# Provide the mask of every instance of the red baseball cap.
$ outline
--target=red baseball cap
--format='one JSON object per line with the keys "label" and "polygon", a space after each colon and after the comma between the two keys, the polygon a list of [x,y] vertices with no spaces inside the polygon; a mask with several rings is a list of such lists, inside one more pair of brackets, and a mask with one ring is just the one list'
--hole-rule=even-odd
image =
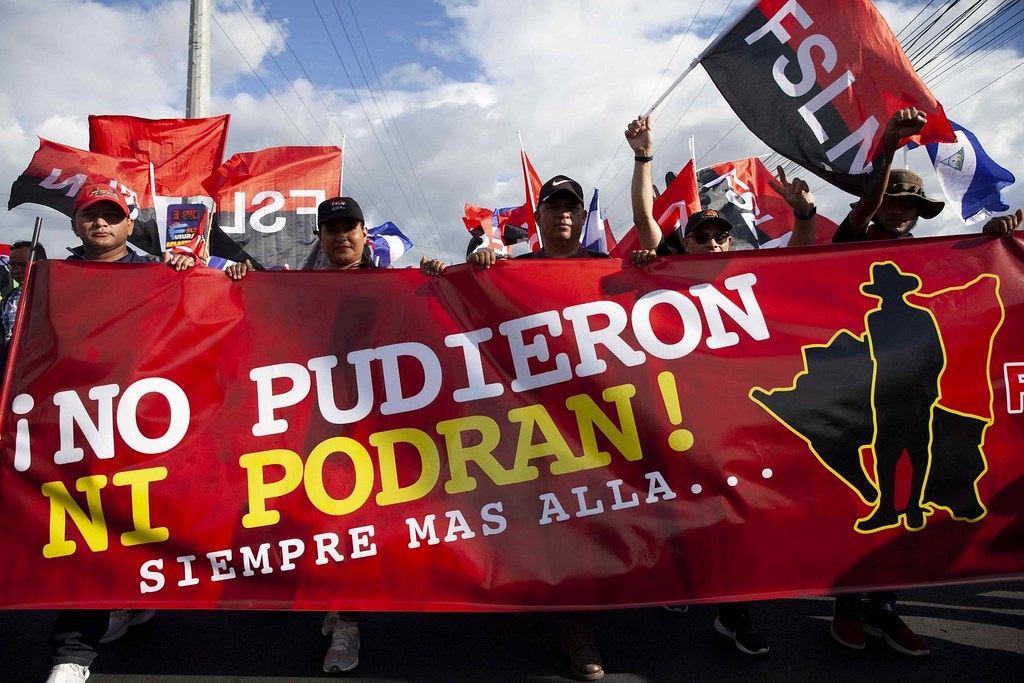
{"label": "red baseball cap", "polygon": [[83,187],[74,200],[73,213],[77,214],[79,211],[102,201],[107,201],[116,204],[123,212],[126,217],[130,217],[131,213],[126,202],[123,194],[114,189],[108,184],[94,184]]}

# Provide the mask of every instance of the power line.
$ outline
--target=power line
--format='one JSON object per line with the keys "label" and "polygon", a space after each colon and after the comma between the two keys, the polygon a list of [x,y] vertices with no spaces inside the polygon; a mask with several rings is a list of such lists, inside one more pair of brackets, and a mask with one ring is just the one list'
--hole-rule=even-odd
{"label": "power line", "polygon": [[372,134],[403,198],[411,214],[415,214],[412,204],[394,168],[374,125],[372,120],[355,85],[341,56],[333,37],[315,0],[313,5],[340,65],[352,89],[353,94],[368,124],[368,128]]}
{"label": "power line", "polygon": [[[342,128],[330,107],[325,100],[292,47],[290,42],[281,30],[279,24],[270,12],[269,8],[261,1],[261,6],[275,27],[302,73],[318,98],[329,118],[334,124],[340,137],[344,135]],[[377,184],[373,175],[367,172],[353,145],[349,141],[343,154],[342,165],[347,166],[351,160],[355,164],[375,190],[380,197],[382,206],[387,209],[389,215],[398,215],[389,204],[385,194]],[[348,180],[355,183],[360,192],[360,197],[366,199],[371,207],[375,207],[376,202],[371,195],[362,185],[358,174],[354,176],[350,175]]]}
{"label": "power line", "polygon": [[274,94],[267,84],[248,61],[242,52],[234,42],[226,30],[222,27],[215,14],[211,12],[211,18],[231,45],[234,48],[253,75],[263,86],[272,99],[308,146],[312,144],[311,143],[288,112]]}
{"label": "power line", "polygon": [[[402,138],[385,93],[375,68],[357,19],[350,3],[349,8],[358,34],[388,111],[388,117],[382,112],[370,81],[363,66],[335,0],[333,4],[337,17],[354,56],[361,75],[385,129],[385,133],[394,150],[406,182],[409,186],[423,218],[424,229],[433,235],[435,242],[440,241],[437,225],[430,213],[422,187],[407,148]],[[419,197],[415,192],[419,188]],[[402,155],[403,151],[405,156],[404,161]],[[397,137],[398,143],[394,142]]]}

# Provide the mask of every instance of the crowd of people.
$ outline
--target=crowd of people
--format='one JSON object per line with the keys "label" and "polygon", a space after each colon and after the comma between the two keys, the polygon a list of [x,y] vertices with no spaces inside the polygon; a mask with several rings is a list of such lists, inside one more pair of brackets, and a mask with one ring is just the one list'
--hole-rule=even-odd
{"label": "crowd of people", "polygon": [[[943,209],[943,202],[926,196],[922,179],[908,170],[892,169],[894,155],[903,140],[922,129],[926,116],[915,109],[903,109],[894,115],[884,130],[884,169],[880,180],[868,194],[855,203],[835,234],[834,242],[909,238],[919,218],[931,219]],[[648,267],[655,259],[731,250],[733,226],[715,210],[699,210],[667,236],[653,217],[654,189],[651,178],[654,138],[649,119],[641,117],[629,123],[624,134],[635,157],[631,191],[632,212],[640,247],[630,255],[635,267]],[[75,200],[72,230],[81,242],[68,259],[108,263],[158,263],[182,272],[201,263],[196,255],[172,252],[159,257],[136,253],[127,243],[133,227],[123,196],[104,184],[84,187]],[[52,669],[47,683],[81,683],[88,678],[98,645],[123,637],[129,628],[153,619],[154,610],[63,610],[58,616],[50,637]],[[608,254],[583,247],[579,240],[587,216],[582,186],[567,175],[556,175],[541,186],[535,216],[541,247],[515,257],[556,265],[563,258],[609,258]],[[928,644],[902,621],[896,612],[895,592],[837,595],[830,632],[835,641],[850,649],[864,649],[867,635],[879,637],[902,654],[917,656],[929,654]],[[324,269],[340,271],[374,267],[367,244],[367,230],[360,205],[351,197],[334,197],[318,205],[317,234],[326,262]],[[599,680],[604,674],[604,664],[593,636],[588,612],[573,612],[564,618],[560,645],[573,675],[580,680]],[[323,620],[322,633],[331,639],[322,666],[327,673],[342,673],[357,667],[360,642],[357,613],[328,612]],[[748,602],[721,603],[713,627],[717,633],[732,640],[740,652],[756,656],[769,653],[769,642],[755,627]],[[47,257],[42,245],[18,241],[11,246],[10,267],[13,283],[5,290],[1,311],[4,358],[10,345],[27,264]],[[781,168],[774,189],[794,211],[794,228],[789,247],[815,244],[815,200],[805,180],[787,179]],[[985,233],[1001,238],[1018,229],[1024,216],[1021,211],[992,219],[982,228]],[[482,246],[467,255],[468,264],[487,270],[506,255]],[[441,276],[448,264],[424,257],[419,268],[425,276]],[[240,282],[254,268],[248,261],[228,267],[227,277]],[[684,613],[685,605],[668,605],[668,609]],[[894,509],[879,513],[892,516]]]}

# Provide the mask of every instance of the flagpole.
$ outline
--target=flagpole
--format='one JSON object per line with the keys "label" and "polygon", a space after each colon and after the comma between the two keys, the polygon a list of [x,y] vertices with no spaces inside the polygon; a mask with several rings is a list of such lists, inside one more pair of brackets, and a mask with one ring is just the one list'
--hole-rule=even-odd
{"label": "flagpole", "polygon": [[343,196],[344,156],[347,137],[344,133],[342,137],[341,152],[342,152],[339,164],[340,168],[339,179],[339,195]]}
{"label": "flagpole", "polygon": [[753,0],[745,11],[738,14],[691,62],[683,72],[655,102],[644,115],[644,117],[650,116],[653,112],[678,86],[690,72],[692,72],[708,53],[718,46],[722,39],[758,4],[760,0]]}
{"label": "flagpole", "polygon": [[695,152],[695,136],[691,135],[689,138],[689,143],[691,156],[692,168],[694,176],[694,181],[695,187],[699,188],[699,183],[697,177],[696,155]]}
{"label": "flagpole", "polygon": [[[526,167],[526,155],[523,140],[519,129],[516,132],[520,145],[521,151],[521,161],[525,182],[528,190],[527,197],[530,203],[531,211],[531,216],[536,213],[536,206],[533,199],[534,195],[530,177]],[[539,227],[536,230],[538,242],[538,248],[543,249],[543,239],[541,235]]]}
{"label": "flagpole", "polygon": [[154,208],[156,222],[157,222],[161,253],[166,250],[166,240],[167,236],[166,223],[161,228],[160,221],[160,216],[157,205],[157,198],[155,184],[155,168],[153,162],[149,162],[149,181],[151,202]]}
{"label": "flagpole", "polygon": [[210,15],[210,0],[192,0],[191,5],[189,50],[188,54],[186,119],[201,118],[208,116],[210,101],[210,33],[209,29]]}

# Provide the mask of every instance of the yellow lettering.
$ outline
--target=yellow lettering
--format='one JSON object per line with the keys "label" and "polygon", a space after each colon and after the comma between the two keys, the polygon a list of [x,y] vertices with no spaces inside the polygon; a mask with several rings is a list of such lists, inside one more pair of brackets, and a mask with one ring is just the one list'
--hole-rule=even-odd
{"label": "yellow lettering", "polygon": [[[496,484],[501,485],[527,480],[513,477],[492,454],[501,439],[500,429],[496,421],[489,417],[476,415],[444,421],[437,424],[436,428],[438,433],[444,435],[450,474],[450,479],[445,484],[446,493],[453,494],[476,490],[476,479],[468,474],[467,463],[472,460]],[[463,433],[476,431],[480,436],[479,442],[474,445],[464,445]]]}
{"label": "yellow lettering", "polygon": [[[296,490],[303,477],[303,467],[301,459],[296,453],[283,449],[274,449],[266,451],[245,454],[240,457],[239,463],[247,472],[247,482],[249,505],[249,512],[243,516],[242,523],[244,528],[253,528],[278,524],[280,520],[280,512],[266,509],[266,501],[270,498],[276,498]],[[277,465],[285,470],[282,477],[276,481],[269,482],[263,477],[265,468]]]}
{"label": "yellow lettering", "polygon": [[[359,442],[347,437],[335,437],[323,441],[314,448],[307,460],[304,482],[307,495],[316,508],[326,514],[338,516],[353,512],[363,505],[369,497],[374,481],[373,465],[368,452]],[[337,453],[349,456],[355,470],[352,491],[347,497],[340,499],[333,498],[326,490],[323,477],[323,469],[328,457]]]}
{"label": "yellow lettering", "polygon": [[[375,499],[378,505],[388,505],[406,502],[421,498],[430,492],[438,481],[440,470],[440,462],[438,450],[430,436],[420,429],[398,429],[372,434],[369,439],[371,445],[377,448],[381,488]],[[419,478],[413,483],[402,488],[399,483],[395,447],[395,443],[407,443],[415,447],[420,461]],[[408,467],[403,467],[403,472],[408,471]]]}
{"label": "yellow lettering", "polygon": [[167,541],[169,537],[169,530],[165,527],[151,528],[151,523],[149,499],[149,483],[166,479],[168,471],[164,466],[150,469],[132,470],[116,473],[112,479],[112,483],[116,486],[130,485],[134,530],[121,534],[121,543],[125,546],[130,546]]}
{"label": "yellow lettering", "polygon": [[[536,478],[538,474],[537,468],[528,464],[531,459],[555,455],[556,461],[551,463],[550,470],[554,475],[578,471],[587,467],[577,464],[585,459],[575,457],[544,406],[538,404],[510,410],[508,414],[509,421],[521,423],[516,451],[514,472],[531,474],[519,480],[524,481]],[[532,438],[536,426],[546,440],[539,443],[533,443]]]}
{"label": "yellow lettering", "polygon": [[78,479],[75,485],[77,490],[85,493],[89,511],[88,517],[61,481],[44,483],[41,488],[42,494],[50,500],[49,542],[43,546],[43,557],[50,558],[68,556],[75,552],[77,544],[66,538],[66,513],[81,533],[89,548],[94,552],[102,552],[108,548],[107,531],[101,503],[100,490],[106,486],[107,478],[103,475],[93,475]]}
{"label": "yellow lettering", "polygon": [[[575,413],[584,455],[576,460],[579,470],[606,466],[611,463],[610,453],[598,449],[595,431],[595,426],[616,447],[626,460],[634,461],[643,458],[635,418],[630,400],[635,394],[635,388],[632,384],[607,388],[601,395],[604,400],[615,404],[620,428],[616,428],[609,418],[588,395],[583,394],[571,397],[566,400],[566,407]],[[562,463],[553,463],[551,468],[552,474],[560,474],[568,470],[561,470]]]}

